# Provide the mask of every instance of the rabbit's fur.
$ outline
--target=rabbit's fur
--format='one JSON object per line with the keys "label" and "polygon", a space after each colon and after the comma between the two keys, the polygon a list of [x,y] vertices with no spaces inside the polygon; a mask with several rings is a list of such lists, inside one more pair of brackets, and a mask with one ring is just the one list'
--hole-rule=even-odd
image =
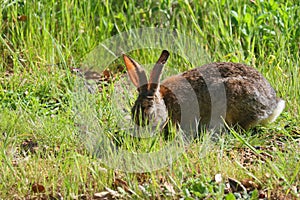
{"label": "rabbit's fur", "polygon": [[[152,126],[163,126],[170,118],[173,124],[188,125],[192,123],[198,122],[202,125],[214,128],[222,124],[223,118],[229,126],[240,125],[244,130],[259,124],[263,124],[274,121],[279,115],[285,107],[285,102],[276,97],[276,93],[269,83],[258,71],[253,68],[243,64],[224,62],[207,64],[197,68],[192,69],[181,74],[169,77],[160,83],[160,78],[162,73],[163,67],[169,56],[169,52],[164,50],[154,67],[151,73],[148,81],[144,70],[138,63],[131,58],[123,54],[124,61],[130,78],[132,82],[138,89],[139,95],[132,109],[132,117],[138,125],[143,125],[151,123]],[[217,123],[212,122],[217,117]]]}

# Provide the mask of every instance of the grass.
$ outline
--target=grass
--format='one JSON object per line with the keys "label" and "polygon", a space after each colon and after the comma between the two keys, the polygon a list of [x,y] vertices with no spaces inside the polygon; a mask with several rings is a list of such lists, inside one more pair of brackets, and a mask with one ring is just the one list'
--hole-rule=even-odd
{"label": "grass", "polygon": [[[300,5],[298,1],[244,1],[240,0],[228,1],[173,1],[164,0],[158,1],[83,1],[67,0],[62,2],[48,1],[5,1],[1,2],[0,69],[0,138],[0,198],[6,199],[61,198],[94,198],[98,195],[114,195],[119,198],[148,199],[177,199],[182,197],[188,199],[204,198],[221,199],[257,199],[258,197],[286,199],[299,199],[300,171],[299,145],[300,75],[299,67],[300,23],[299,19]],[[105,58],[103,46],[109,39],[130,32],[134,29],[152,27],[176,31],[177,37],[173,44],[180,50],[171,55],[164,73],[165,77],[208,62],[217,61],[229,61],[246,63],[258,69],[270,82],[279,94],[286,102],[286,109],[276,122],[265,127],[259,127],[245,132],[232,130],[218,142],[212,142],[204,137],[191,143],[177,159],[160,169],[142,173],[123,172],[111,168],[110,164],[118,165],[120,160],[99,159],[86,148],[83,141],[90,141],[86,130],[98,128],[96,133],[90,133],[102,142],[103,136],[110,139],[118,148],[133,152],[158,152],[162,148],[173,143],[157,136],[153,138],[138,139],[128,136],[131,126],[124,117],[134,100],[134,88],[122,89],[125,75],[115,69],[123,63],[121,58],[109,55],[105,61],[97,57]],[[89,65],[92,58],[96,58],[94,69],[104,76],[103,70],[109,68],[115,80],[106,74],[106,80],[99,81],[98,86],[102,88],[101,92],[84,96],[76,96],[78,77],[70,69],[85,68],[87,59]],[[150,48],[146,47],[133,50],[128,53],[142,63],[154,63],[164,45]],[[227,190],[228,177],[243,183],[248,191]],[[118,48],[128,48],[136,42],[130,38],[121,38]],[[123,90],[122,101],[114,95]],[[220,182],[215,180],[216,174],[221,174],[222,178]],[[117,55],[121,49],[113,49]],[[161,40],[167,41],[168,35]]]}

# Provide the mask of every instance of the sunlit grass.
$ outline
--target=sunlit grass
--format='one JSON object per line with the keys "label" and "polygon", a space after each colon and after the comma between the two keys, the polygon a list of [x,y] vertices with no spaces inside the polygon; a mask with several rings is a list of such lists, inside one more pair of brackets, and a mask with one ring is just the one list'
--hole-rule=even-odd
{"label": "sunlit grass", "polygon": [[[240,180],[251,179],[264,190],[269,198],[273,195],[290,195],[296,198],[299,193],[300,177],[299,139],[300,79],[299,63],[300,25],[300,6],[298,1],[201,1],[197,2],[183,1],[136,2],[110,1],[82,1],[68,0],[63,2],[47,1],[5,1],[1,4],[0,67],[0,198],[52,197],[78,198],[83,194],[90,199],[95,194],[110,188],[116,190],[123,198],[158,199],[186,197],[192,198],[210,196],[215,199],[225,197],[225,183],[228,177]],[[128,173],[112,169],[95,154],[91,153],[84,142],[87,119],[78,118],[78,108],[87,109],[81,115],[87,117],[95,111],[95,124],[102,128],[96,133],[105,135],[119,148],[133,153],[142,152],[156,152],[172,142],[158,135],[154,138],[137,139],[129,134],[132,124],[126,124],[126,115],[130,115],[130,107],[136,94],[135,88],[129,84],[122,97],[113,101],[114,94],[118,92],[125,75],[120,73],[112,83],[100,83],[106,85],[100,94],[87,94],[87,102],[76,106],[76,84],[79,77],[69,69],[82,67],[87,55],[91,52],[102,42],[117,34],[135,29],[147,27],[164,28],[171,31],[176,31],[179,38],[188,38],[198,45],[200,49],[192,49],[193,45],[185,43],[185,39],[173,41],[180,50],[171,54],[164,72],[164,77],[184,71],[194,66],[189,56],[195,56],[196,64],[199,65],[214,61],[228,61],[246,63],[258,69],[270,82],[280,97],[286,100],[286,109],[275,123],[245,132],[228,131],[219,141],[215,142],[205,138],[192,142],[176,160],[158,171],[143,173]],[[155,63],[162,49],[144,47],[128,53],[141,63]],[[100,59],[98,69],[111,68],[124,64],[119,57],[109,66],[103,66]],[[245,164],[245,151],[254,155],[250,160],[250,165]],[[46,191],[34,192],[33,184],[38,184],[44,187]],[[215,174],[221,174],[223,179],[219,184],[214,182]],[[171,194],[165,185],[172,186],[176,194]],[[145,68],[150,71],[152,66],[146,64]],[[267,159],[260,160],[262,153]],[[124,181],[123,185],[117,181]]]}

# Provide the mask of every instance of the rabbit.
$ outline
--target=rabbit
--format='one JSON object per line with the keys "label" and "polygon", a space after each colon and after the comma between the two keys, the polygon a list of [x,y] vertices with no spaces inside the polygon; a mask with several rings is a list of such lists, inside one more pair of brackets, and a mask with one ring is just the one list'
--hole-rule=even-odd
{"label": "rabbit", "polygon": [[[167,78],[161,82],[160,80],[164,65],[169,57],[169,51],[163,50],[160,57],[154,67],[148,80],[144,69],[134,60],[123,53],[123,57],[130,80],[138,90],[138,96],[131,111],[132,117],[136,124],[142,126],[151,124],[154,128],[158,126],[163,128],[170,119],[173,124],[188,125],[197,122],[197,126],[201,125],[206,127],[211,123],[212,117],[212,109],[220,120],[233,127],[237,126],[246,130],[257,125],[273,122],[278,117],[285,107],[285,101],[277,97],[275,91],[267,80],[255,69],[244,64],[227,62],[217,62],[204,65]],[[224,92],[225,98],[218,99],[218,94]],[[212,99],[211,92],[217,95],[217,98]],[[184,113],[185,116],[180,116]],[[218,127],[218,124],[213,125]]]}

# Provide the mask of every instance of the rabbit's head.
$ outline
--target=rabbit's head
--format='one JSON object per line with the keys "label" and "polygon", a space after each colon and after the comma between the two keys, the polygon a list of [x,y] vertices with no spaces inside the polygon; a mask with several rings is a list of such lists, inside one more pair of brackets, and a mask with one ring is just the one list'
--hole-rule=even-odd
{"label": "rabbit's head", "polygon": [[163,67],[169,56],[169,51],[164,50],[161,55],[154,67],[150,75],[149,82],[146,76],[145,71],[138,63],[131,58],[124,54],[123,55],[124,60],[130,79],[137,89],[139,94],[137,99],[131,111],[132,113],[132,118],[136,124],[142,126],[149,125],[153,127],[161,127],[167,122],[168,116],[168,112],[164,101],[160,93],[160,78],[162,73]]}

